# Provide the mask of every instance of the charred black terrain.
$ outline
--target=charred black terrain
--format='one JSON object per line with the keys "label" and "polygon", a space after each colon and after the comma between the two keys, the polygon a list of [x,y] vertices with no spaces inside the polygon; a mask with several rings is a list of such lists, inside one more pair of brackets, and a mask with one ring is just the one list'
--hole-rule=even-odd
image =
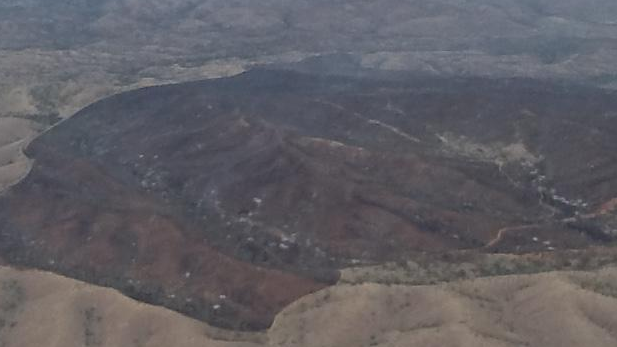
{"label": "charred black terrain", "polygon": [[617,199],[617,95],[603,90],[525,80],[493,80],[475,79],[441,80],[413,77],[367,77],[360,79],[312,75],[286,71],[255,70],[232,78],[144,89],[111,97],[87,108],[33,142],[26,153],[37,161],[28,177],[0,199],[0,255],[10,263],[45,268],[115,288],[146,301],[158,303],[221,326],[254,329],[267,327],[279,310],[294,299],[337,281],[337,269],[355,264],[399,260],[417,252],[439,253],[458,250],[516,253],[563,250],[610,243],[617,233],[614,211]]}

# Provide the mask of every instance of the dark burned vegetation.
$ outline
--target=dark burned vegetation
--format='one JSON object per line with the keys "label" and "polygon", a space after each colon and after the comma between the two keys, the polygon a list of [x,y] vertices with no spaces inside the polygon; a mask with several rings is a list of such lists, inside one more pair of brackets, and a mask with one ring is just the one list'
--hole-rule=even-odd
{"label": "dark burned vegetation", "polygon": [[[603,90],[524,80],[432,79],[409,76],[371,75],[358,79],[280,71],[257,70],[232,78],[144,89],[112,97],[90,106],[32,143],[27,153],[37,160],[29,176],[0,200],[1,255],[7,262],[49,269],[117,289],[140,300],[160,304],[220,326],[244,329],[267,328],[276,313],[297,298],[337,282],[339,267],[410,259],[416,254],[483,253],[546,253],[591,247],[613,242],[614,210],[605,206],[617,196],[616,153],[617,118],[609,116],[617,109],[616,96]],[[479,272],[509,272],[514,270],[480,268]]]}
{"label": "dark burned vegetation", "polygon": [[14,328],[18,323],[17,316],[26,297],[23,289],[17,281],[8,279],[10,280],[6,280],[0,281],[0,346],[4,346],[3,338],[1,338],[3,330],[8,330]]}

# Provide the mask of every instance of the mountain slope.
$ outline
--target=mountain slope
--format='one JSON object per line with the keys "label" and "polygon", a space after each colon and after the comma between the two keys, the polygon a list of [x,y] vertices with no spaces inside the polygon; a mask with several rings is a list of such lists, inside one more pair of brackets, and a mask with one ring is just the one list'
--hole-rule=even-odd
{"label": "mountain slope", "polygon": [[613,346],[617,343],[617,320],[613,312],[617,309],[616,290],[617,273],[613,267],[596,272],[553,273],[540,275],[499,277],[435,286],[391,286],[372,284],[352,286],[336,286],[299,300],[284,310],[267,333],[242,333],[219,330],[164,309],[135,302],[110,289],[97,287],[48,273],[14,270],[3,266],[0,270],[0,317],[3,323],[0,327],[0,343],[7,347],[62,346],[192,346],[242,347],[307,346],[440,346],[464,347],[487,346],[544,346],[548,347]]}
{"label": "mountain slope", "polygon": [[0,254],[10,263],[47,269],[117,289],[142,300],[163,305],[220,326],[253,329],[267,328],[276,313],[293,300],[336,282],[339,268],[355,264],[414,259],[416,254],[460,251],[522,253],[551,252],[613,243],[616,211],[610,207],[617,190],[614,134],[617,129],[615,94],[598,89],[521,80],[498,81],[478,79],[445,80],[377,74],[359,79],[266,70],[257,70],[232,78],[145,89],[115,96],[93,105],[35,140],[26,151],[36,162],[28,177],[0,198]]}

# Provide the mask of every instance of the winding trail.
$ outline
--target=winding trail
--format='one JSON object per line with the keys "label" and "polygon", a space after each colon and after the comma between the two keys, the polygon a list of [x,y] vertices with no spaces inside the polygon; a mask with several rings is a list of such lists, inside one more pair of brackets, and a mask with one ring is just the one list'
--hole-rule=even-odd
{"label": "winding trail", "polygon": [[527,224],[529,225],[524,225],[505,227],[498,230],[497,233],[496,237],[487,243],[483,248],[489,248],[494,246],[504,239],[507,233],[514,231],[518,231],[538,227],[541,225],[539,224]]}
{"label": "winding trail", "polygon": [[378,120],[372,119],[365,116],[355,111],[352,111],[339,104],[319,99],[315,99],[314,101],[320,104],[329,106],[339,110],[347,112],[353,116],[371,125],[376,125],[385,129],[391,132],[412,142],[417,143],[421,143],[421,140],[405,132],[398,128]]}
{"label": "winding trail", "polygon": [[[539,227],[543,224],[537,223],[533,224],[529,224],[516,226],[506,227],[499,229],[495,238],[488,242],[483,248],[489,248],[494,246],[504,239],[507,233],[514,231],[517,231]],[[590,213],[581,215],[577,217],[583,220],[587,220],[597,218],[608,214],[617,211],[617,198],[613,198],[605,203],[595,212]],[[576,221],[576,217],[569,217],[558,220],[558,222],[565,223]]]}

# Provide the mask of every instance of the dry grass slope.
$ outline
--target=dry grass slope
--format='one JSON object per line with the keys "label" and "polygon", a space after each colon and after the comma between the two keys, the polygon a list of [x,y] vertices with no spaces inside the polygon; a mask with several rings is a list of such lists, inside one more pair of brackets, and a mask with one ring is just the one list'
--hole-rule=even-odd
{"label": "dry grass slope", "polygon": [[[259,346],[255,343],[236,341],[244,339],[240,334],[232,333],[226,336],[215,329],[171,311],[139,303],[123,296],[113,290],[94,286],[52,274],[33,271],[18,271],[8,268],[0,268],[0,345],[9,347],[16,346],[24,347],[45,346],[55,347],[86,346],[171,346],[183,347],[204,346],[220,347],[227,346],[239,347]],[[223,338],[234,338],[236,342],[230,343],[215,340],[212,336]],[[255,334],[252,338],[259,342],[259,335]]]}
{"label": "dry grass slope", "polygon": [[97,287],[55,275],[33,271],[20,271],[4,267],[0,271],[0,345],[8,347],[61,346],[222,346],[230,347],[267,346],[395,346],[399,347],[416,346],[428,347],[527,346],[558,347],[581,346],[617,346],[617,268],[609,268],[595,272],[557,272],[539,275],[495,277],[436,286],[390,286],[377,284],[339,285],[306,297],[291,305],[279,315],[269,332],[242,334],[218,330],[165,309],[135,302],[110,289]]}
{"label": "dry grass slope", "polygon": [[31,161],[24,155],[22,151],[24,147],[36,134],[40,130],[36,123],[23,119],[7,117],[0,118],[0,192],[12,185],[16,183],[29,172],[31,165]]}

